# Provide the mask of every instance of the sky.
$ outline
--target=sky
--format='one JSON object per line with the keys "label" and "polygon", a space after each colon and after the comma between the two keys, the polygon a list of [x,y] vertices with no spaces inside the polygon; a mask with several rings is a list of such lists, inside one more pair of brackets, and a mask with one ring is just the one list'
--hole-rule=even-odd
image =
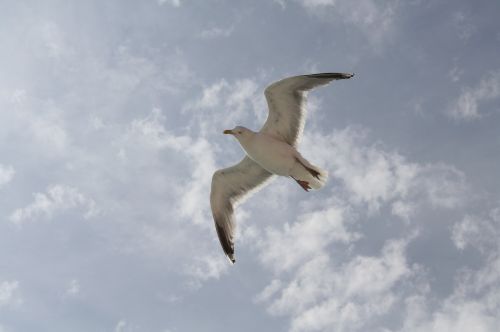
{"label": "sky", "polygon": [[[499,1],[393,0],[260,0],[256,1],[202,0],[16,1],[0,0],[0,327],[0,332],[119,332],[258,331],[495,332],[500,324],[500,103],[500,5]],[[288,76],[319,72],[353,72],[354,78],[333,83],[309,93],[308,118],[299,150],[309,161],[329,171],[330,179],[322,190],[306,193],[292,180],[280,177],[237,208],[236,265],[230,265],[218,242],[209,206],[210,181],[214,170],[235,164],[245,155],[235,140],[221,132],[241,124],[257,131],[266,119],[268,109],[262,92],[268,84]]]}

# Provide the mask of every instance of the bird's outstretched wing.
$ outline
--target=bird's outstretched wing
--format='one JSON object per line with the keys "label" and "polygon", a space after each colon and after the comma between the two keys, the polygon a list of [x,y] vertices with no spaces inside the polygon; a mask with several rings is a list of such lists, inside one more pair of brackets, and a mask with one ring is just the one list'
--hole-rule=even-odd
{"label": "bird's outstretched wing", "polygon": [[267,133],[283,140],[292,146],[296,146],[302,134],[304,126],[306,114],[306,106],[307,92],[316,87],[328,84],[332,80],[352,78],[355,74],[343,73],[322,73],[318,74],[302,75],[283,79],[272,84],[266,88],[265,94],[269,110],[268,118],[260,132]]}
{"label": "bird's outstretched wing", "polygon": [[211,208],[218,236],[221,244],[225,253],[232,262],[235,263],[234,252],[234,239],[235,227],[233,211],[237,204],[247,197],[250,193],[259,190],[273,175],[264,169],[247,156],[241,161],[232,167],[221,169],[215,172],[212,178],[210,200]]}

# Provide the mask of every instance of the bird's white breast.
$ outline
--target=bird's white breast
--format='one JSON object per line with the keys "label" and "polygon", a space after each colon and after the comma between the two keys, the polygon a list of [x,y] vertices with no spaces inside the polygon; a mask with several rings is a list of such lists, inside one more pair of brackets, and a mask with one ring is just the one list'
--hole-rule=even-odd
{"label": "bird's white breast", "polygon": [[296,153],[295,148],[284,142],[266,134],[261,133],[257,133],[249,140],[240,142],[249,157],[265,169],[271,173],[284,176],[288,176],[295,163],[295,155]]}

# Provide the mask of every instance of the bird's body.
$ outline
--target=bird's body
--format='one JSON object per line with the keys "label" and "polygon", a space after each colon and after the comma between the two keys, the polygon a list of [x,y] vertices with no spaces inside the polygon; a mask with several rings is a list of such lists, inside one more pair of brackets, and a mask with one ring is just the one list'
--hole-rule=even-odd
{"label": "bird's body", "polygon": [[[279,138],[262,132],[255,132],[243,127],[237,127],[236,130],[241,130],[243,134],[235,135],[248,157],[267,171],[275,175],[290,177],[296,180],[307,182],[313,189],[318,189],[325,184],[327,176],[327,172],[317,167],[312,165],[291,145]],[[322,177],[315,178],[307,168],[313,169],[319,172]]]}
{"label": "bird's body", "polygon": [[260,132],[255,132],[242,126],[238,126],[231,130],[225,130],[224,134],[235,135],[246,154],[242,161],[236,165],[216,171],[212,178],[210,201],[218,237],[226,255],[234,264],[234,240],[235,226],[233,213],[235,206],[251,192],[258,190],[271,179],[273,175],[291,177],[305,190],[321,188],[326,182],[328,176],[327,172],[307,161],[296,149],[304,127],[306,111],[306,100],[307,92],[315,87],[324,85],[335,79],[350,79],[354,74],[334,73],[323,73],[290,77],[271,84],[264,92],[269,106],[269,116]]}
{"label": "bird's body", "polygon": [[240,140],[240,144],[250,158],[270,173],[282,176],[288,176],[295,162],[294,156],[296,152],[294,148],[285,142],[265,133],[259,133],[251,132],[248,140]]}

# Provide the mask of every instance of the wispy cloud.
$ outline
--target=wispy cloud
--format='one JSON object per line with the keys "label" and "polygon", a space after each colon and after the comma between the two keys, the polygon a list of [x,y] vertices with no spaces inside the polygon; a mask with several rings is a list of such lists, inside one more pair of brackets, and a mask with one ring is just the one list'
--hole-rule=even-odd
{"label": "wispy cloud", "polygon": [[[175,193],[176,202],[172,207],[172,215],[177,218],[206,231],[210,231],[204,240],[211,240],[207,243],[215,242],[213,223],[207,197],[209,191],[211,179],[210,175],[216,170],[214,152],[208,141],[203,137],[194,138],[187,135],[176,135],[165,128],[165,117],[160,109],[154,109],[149,115],[143,118],[133,120],[127,133],[127,142],[135,141],[160,150],[166,149],[171,153],[175,153],[177,158],[184,163],[185,177],[174,177],[170,179],[170,190]],[[186,283],[199,288],[200,283],[211,278],[218,278],[228,267],[227,262],[222,255],[209,255],[201,249],[200,242],[189,251],[186,245],[179,257],[183,262],[183,272],[192,279]],[[148,232],[152,238],[158,238],[158,234],[154,235]],[[160,237],[159,241],[165,240]]]}
{"label": "wispy cloud", "polygon": [[452,19],[453,25],[457,31],[458,33],[458,37],[463,40],[466,41],[477,31],[476,27],[472,22],[472,21],[468,15],[461,11],[458,11],[453,14]]}
{"label": "wispy cloud", "polygon": [[[319,254],[323,251],[333,242],[349,243],[359,237],[357,234],[346,229],[346,212],[342,206],[334,206],[327,209],[303,214],[299,216],[297,221],[293,224],[285,224],[282,230],[271,228],[267,230],[263,241],[259,243],[261,254],[260,258],[265,265],[276,271],[286,271],[296,267],[306,262],[314,256]],[[291,246],[297,250],[290,251]]]}
{"label": "wispy cloud", "polygon": [[388,312],[400,298],[400,290],[395,289],[397,285],[413,276],[414,272],[407,262],[405,256],[405,250],[408,240],[392,240],[386,242],[379,256],[368,256],[358,255],[344,263],[340,263],[332,256],[326,252],[321,251],[309,256],[308,260],[301,264],[289,280],[282,280],[276,279],[257,296],[258,300],[268,303],[268,311],[273,315],[285,315],[291,317],[291,331],[319,331],[342,330],[356,330],[369,321]]}
{"label": "wispy cloud", "polygon": [[116,325],[114,331],[117,332],[123,332],[125,331],[127,326],[127,322],[124,320],[120,320]]}
{"label": "wispy cloud", "polygon": [[456,65],[449,71],[450,72],[448,74],[453,83],[454,82],[459,82],[464,73],[463,69],[462,69]]}
{"label": "wispy cloud", "polygon": [[[190,112],[196,120],[196,123],[205,135],[209,134],[205,131],[224,127],[226,128],[233,127],[239,123],[245,123],[249,126],[253,126],[262,125],[267,115],[265,111],[265,99],[263,93],[264,88],[257,79],[250,78],[244,78],[229,82],[225,79],[219,80],[203,88],[202,95],[193,101],[187,102],[184,108],[184,112]],[[212,112],[198,112],[207,109]]]}
{"label": "wispy cloud", "polygon": [[421,332],[428,331],[434,332],[447,331],[472,331],[488,332],[493,331],[500,323],[500,318],[495,314],[500,308],[500,234],[497,229],[500,222],[500,211],[498,207],[491,210],[488,216],[467,215],[460,221],[453,225],[451,237],[458,250],[463,251],[469,247],[477,249],[481,255],[480,267],[465,267],[456,275],[453,290],[450,295],[441,300],[429,295],[429,286],[422,288],[407,296],[404,301],[403,327],[397,331]]}
{"label": "wispy cloud", "polygon": [[455,245],[458,249],[463,250],[469,246],[473,247],[485,254],[493,253],[500,254],[500,208],[495,208],[486,216],[467,215],[459,222],[454,224],[452,231],[452,239]]}
{"label": "wispy cloud", "polygon": [[226,28],[216,27],[208,28],[204,30],[203,30],[199,33],[199,37],[205,39],[210,39],[222,37],[229,37],[233,33],[234,27],[230,26]]}
{"label": "wispy cloud", "polygon": [[68,52],[63,31],[55,22],[43,22],[40,27],[42,37],[43,45],[49,57],[52,57],[57,59],[61,57],[63,53]]}
{"label": "wispy cloud", "polygon": [[144,118],[132,120],[130,129],[130,133],[140,139],[145,139],[147,144],[159,149],[167,148],[174,151],[179,155],[183,156],[189,164],[190,175],[185,179],[180,179],[175,183],[177,188],[173,188],[179,193],[180,199],[178,210],[182,217],[190,217],[193,222],[201,224],[205,221],[208,215],[207,209],[200,208],[200,206],[206,206],[205,202],[211,178],[207,174],[213,173],[216,168],[215,166],[214,153],[208,141],[201,137],[194,140],[191,136],[183,135],[175,135],[166,130],[163,124],[165,118],[159,109],[154,109],[151,114]]}
{"label": "wispy cloud", "polygon": [[83,215],[86,219],[96,215],[98,211],[95,201],[82,193],[76,188],[70,186],[57,184],[59,185],[50,185],[45,193],[35,193],[33,202],[25,207],[19,208],[17,209],[10,215],[9,220],[15,224],[20,225],[25,222],[39,219],[40,218],[51,218],[58,213],[77,208],[81,208],[83,211]]}
{"label": "wispy cloud", "polygon": [[72,279],[68,284],[66,288],[65,294],[72,297],[77,296],[79,293],[80,295],[81,288],[80,283],[78,279]]}
{"label": "wispy cloud", "polygon": [[[365,0],[353,2],[346,0],[294,0],[307,9],[321,17],[328,17],[327,13],[333,13],[335,18],[362,32],[374,47],[379,47],[394,27],[394,23],[399,4],[399,2],[391,0],[381,1]],[[282,7],[286,2],[281,1]]]}
{"label": "wispy cloud", "polygon": [[500,308],[500,235],[498,231],[498,226],[500,222],[499,208],[494,208],[488,217],[467,216],[453,226],[452,238],[457,248],[463,250],[470,246],[479,250],[482,260],[480,267],[464,268],[456,277],[453,292],[436,306],[426,294],[415,294],[405,300],[405,317],[402,331],[418,332],[429,331],[433,332],[448,331],[474,331],[487,332],[494,331],[500,323],[500,318],[496,314]]}
{"label": "wispy cloud", "polygon": [[20,304],[22,301],[19,295],[19,283],[16,279],[12,281],[4,281],[0,282],[0,308],[5,306],[16,305]]}
{"label": "wispy cloud", "polygon": [[[443,164],[421,164],[408,161],[404,156],[397,152],[385,150],[382,144],[370,143],[367,139],[366,129],[350,127],[343,130],[327,135],[323,135],[317,131],[313,133],[308,132],[304,137],[304,151],[314,160],[323,165],[327,165],[330,169],[330,173],[341,180],[351,202],[355,204],[366,204],[371,211],[375,211],[385,204],[391,205],[394,214],[406,218],[413,214],[416,207],[424,203],[429,203],[436,207],[453,208],[463,201],[466,190],[465,175],[452,166]],[[335,158],[329,158],[321,151],[330,151]]]}
{"label": "wispy cloud", "polygon": [[36,147],[33,152],[43,153],[46,158],[55,155],[63,155],[71,144],[71,138],[67,131],[66,122],[64,117],[64,113],[58,105],[50,100],[45,100],[23,89],[15,89],[10,91],[10,97],[4,106],[15,111],[0,114],[0,118],[4,121],[8,122],[9,126],[3,131],[3,135],[10,137],[11,143],[20,146],[26,144],[30,148]]}
{"label": "wispy cloud", "polygon": [[203,282],[212,279],[218,279],[225,273],[226,273],[229,267],[228,260],[219,253],[221,252],[215,252],[211,253],[200,253],[189,259],[188,259],[186,264],[184,264],[183,270],[186,275],[192,279],[186,281],[186,285],[192,289],[197,289],[201,287]]}
{"label": "wispy cloud", "polygon": [[7,166],[0,164],[0,188],[11,181],[14,176],[15,172],[14,168],[11,165]]}
{"label": "wispy cloud", "polygon": [[181,0],[157,0],[158,5],[163,5],[167,3],[174,7],[180,7],[182,3]]}
{"label": "wispy cloud", "polygon": [[500,96],[500,72],[496,71],[485,75],[476,86],[464,88],[461,94],[448,110],[448,114],[455,119],[465,121],[469,121],[481,118],[486,111],[482,108],[486,102],[498,99]]}

